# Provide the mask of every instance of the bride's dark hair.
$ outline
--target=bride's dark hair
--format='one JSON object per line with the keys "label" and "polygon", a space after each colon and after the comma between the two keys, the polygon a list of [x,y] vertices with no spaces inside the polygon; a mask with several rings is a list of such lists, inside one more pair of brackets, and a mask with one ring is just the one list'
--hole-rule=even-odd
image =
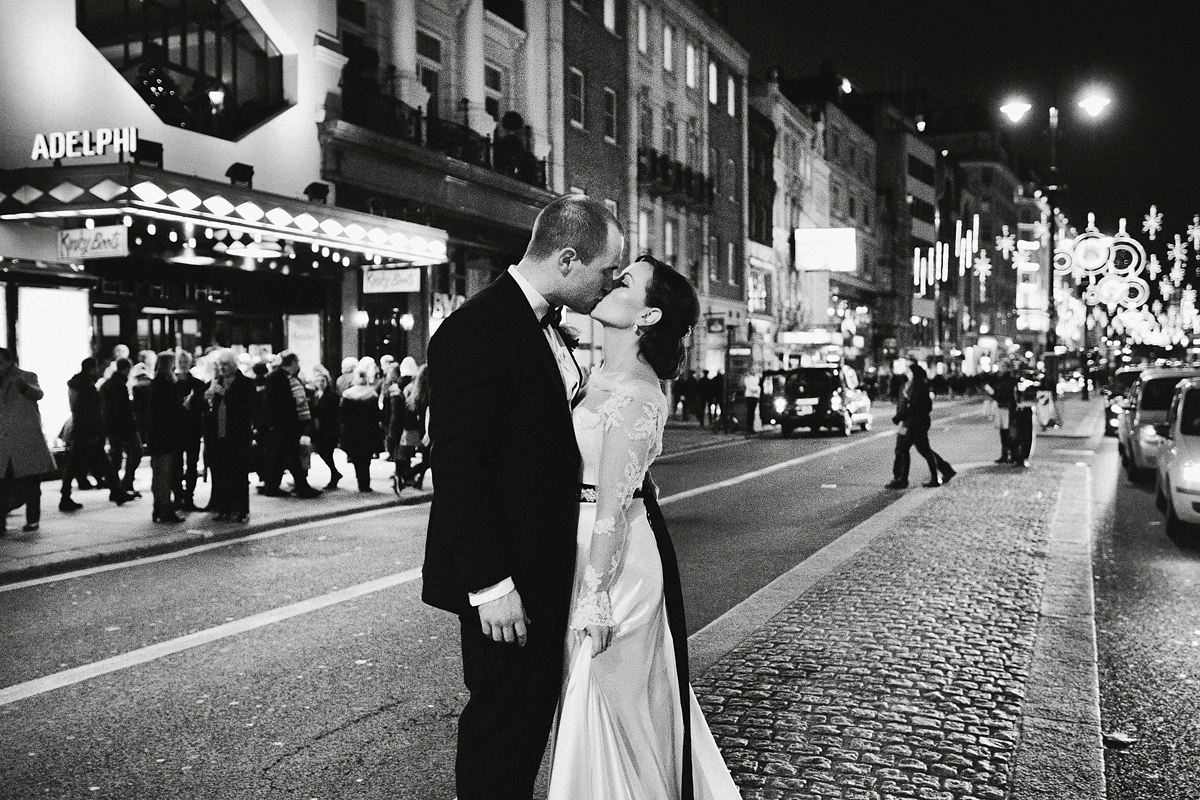
{"label": "bride's dark hair", "polygon": [[654,370],[661,380],[673,380],[678,377],[685,363],[686,351],[685,341],[698,321],[700,310],[698,297],[688,279],[663,262],[649,255],[641,255],[636,261],[648,263],[654,268],[646,287],[646,306],[661,310],[661,317],[654,325],[642,327],[638,342],[639,354]]}

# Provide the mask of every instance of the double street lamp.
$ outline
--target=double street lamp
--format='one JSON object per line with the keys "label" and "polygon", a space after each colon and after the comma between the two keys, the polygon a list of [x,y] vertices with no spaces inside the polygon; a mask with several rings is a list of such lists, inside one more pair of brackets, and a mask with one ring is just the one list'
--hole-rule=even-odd
{"label": "double street lamp", "polygon": [[[1051,392],[1057,395],[1058,370],[1057,355],[1057,309],[1055,299],[1055,282],[1054,259],[1056,248],[1057,225],[1055,201],[1058,191],[1064,187],[1059,183],[1058,144],[1059,111],[1056,105],[1050,105],[1048,109],[1049,135],[1049,179],[1045,187],[1046,197],[1050,208],[1048,270],[1048,307],[1045,362],[1047,376]],[[1111,103],[1110,98],[1098,89],[1087,90],[1077,102],[1077,106],[1094,119]],[[1034,106],[1023,99],[1012,99],[999,108],[1014,124],[1019,123]]]}

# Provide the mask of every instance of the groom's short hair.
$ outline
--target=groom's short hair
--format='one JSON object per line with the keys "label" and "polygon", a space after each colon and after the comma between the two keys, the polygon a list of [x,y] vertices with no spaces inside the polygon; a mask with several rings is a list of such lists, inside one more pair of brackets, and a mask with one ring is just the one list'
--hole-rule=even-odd
{"label": "groom's short hair", "polygon": [[608,234],[610,226],[621,229],[618,220],[604,204],[586,196],[575,194],[558,198],[546,206],[539,214],[535,221],[531,238],[525,254],[526,258],[538,260],[552,257],[558,251],[567,247],[574,247],[580,260],[588,262],[604,251],[608,243]]}

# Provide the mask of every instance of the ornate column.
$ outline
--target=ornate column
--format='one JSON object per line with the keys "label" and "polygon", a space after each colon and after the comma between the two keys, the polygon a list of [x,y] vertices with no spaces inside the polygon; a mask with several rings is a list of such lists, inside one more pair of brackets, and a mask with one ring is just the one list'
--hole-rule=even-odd
{"label": "ornate column", "polygon": [[467,102],[467,124],[479,134],[489,136],[494,133],[495,122],[485,109],[485,21],[483,0],[467,0],[463,4],[460,17],[459,62],[463,95]]}
{"label": "ornate column", "polygon": [[417,32],[416,11],[416,0],[392,0],[391,37],[392,46],[391,59],[396,69],[397,87],[400,100],[410,107],[425,109],[429,98],[429,93],[421,83],[417,73],[417,53],[416,36]]}

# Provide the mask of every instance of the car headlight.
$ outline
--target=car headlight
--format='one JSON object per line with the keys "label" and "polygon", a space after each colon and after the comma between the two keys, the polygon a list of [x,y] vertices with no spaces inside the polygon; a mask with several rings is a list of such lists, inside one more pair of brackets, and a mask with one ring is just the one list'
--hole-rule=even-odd
{"label": "car headlight", "polygon": [[776,398],[774,401],[774,408],[777,413],[781,413],[785,410],[786,406],[786,400],[783,398]]}
{"label": "car headlight", "polygon": [[836,394],[831,396],[830,403],[830,408],[834,410],[838,410],[842,408],[842,400],[840,396]]}
{"label": "car headlight", "polygon": [[1161,437],[1157,433],[1153,424],[1146,424],[1141,427],[1140,432],[1140,438],[1143,444],[1153,444],[1161,441]]}
{"label": "car headlight", "polygon": [[1187,487],[1200,487],[1200,463],[1195,463],[1187,462],[1181,466],[1179,482]]}

